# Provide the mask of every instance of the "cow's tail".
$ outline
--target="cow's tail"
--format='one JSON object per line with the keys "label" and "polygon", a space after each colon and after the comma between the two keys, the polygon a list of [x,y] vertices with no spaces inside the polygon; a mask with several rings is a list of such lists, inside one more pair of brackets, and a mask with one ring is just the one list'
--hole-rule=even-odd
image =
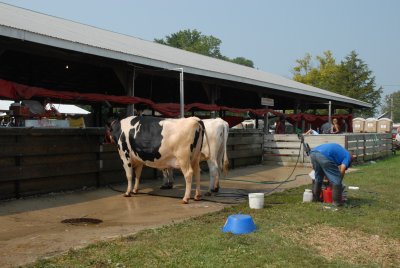
{"label": "cow's tail", "polygon": [[204,138],[206,139],[207,148],[208,150],[208,154],[201,156],[204,158],[201,160],[207,161],[210,157],[210,151],[211,153],[210,147],[209,140],[205,126],[203,121],[201,120],[200,119],[199,124],[203,130],[203,144],[200,146],[203,147],[204,141],[205,143]]}
{"label": "cow's tail", "polygon": [[224,125],[224,129],[223,146],[224,153],[223,156],[223,172],[224,176],[226,176],[228,172],[229,160],[228,161],[227,150],[227,143],[229,132],[228,134],[229,128],[228,124]]}

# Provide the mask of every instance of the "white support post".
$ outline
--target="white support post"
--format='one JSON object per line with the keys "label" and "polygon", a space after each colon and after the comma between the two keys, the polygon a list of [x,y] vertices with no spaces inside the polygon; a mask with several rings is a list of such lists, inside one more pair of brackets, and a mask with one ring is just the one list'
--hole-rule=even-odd
{"label": "white support post", "polygon": [[184,77],[183,68],[177,68],[180,69],[180,117],[183,118],[184,118]]}
{"label": "white support post", "polygon": [[329,112],[328,121],[330,125],[331,123],[331,115],[332,117],[331,111],[332,103],[330,100],[328,104],[329,105],[329,109],[328,114]]}
{"label": "white support post", "polygon": [[169,69],[169,70],[175,71],[179,71],[180,73],[180,117],[183,118],[184,118],[184,71],[182,67],[177,68]]}

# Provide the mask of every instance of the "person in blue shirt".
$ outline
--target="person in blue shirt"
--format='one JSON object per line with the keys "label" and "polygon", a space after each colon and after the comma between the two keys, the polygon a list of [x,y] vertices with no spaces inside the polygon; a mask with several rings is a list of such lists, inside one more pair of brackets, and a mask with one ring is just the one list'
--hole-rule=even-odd
{"label": "person in blue shirt", "polygon": [[315,180],[313,186],[313,196],[314,201],[320,201],[320,196],[322,184],[325,175],[332,184],[332,193],[333,205],[337,206],[341,205],[342,193],[342,181],[346,171],[350,167],[353,157],[348,151],[340,145],[335,143],[327,143],[318,146],[314,148],[310,151],[310,156],[312,165],[315,172]]}

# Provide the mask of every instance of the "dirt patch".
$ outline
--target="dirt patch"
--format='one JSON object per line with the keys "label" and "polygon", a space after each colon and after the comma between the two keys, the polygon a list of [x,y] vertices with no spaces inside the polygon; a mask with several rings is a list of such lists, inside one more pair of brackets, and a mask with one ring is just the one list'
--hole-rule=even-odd
{"label": "dirt patch", "polygon": [[323,225],[318,225],[314,226],[308,226],[300,230],[292,228],[285,228],[278,232],[283,236],[290,239],[295,242],[307,247],[314,247],[322,256],[328,260],[332,260],[336,258],[341,258],[352,264],[356,264],[361,265],[369,263],[372,261],[382,267],[400,267],[400,241],[383,237],[376,235],[369,235],[359,231],[350,231],[340,228],[335,228]]}

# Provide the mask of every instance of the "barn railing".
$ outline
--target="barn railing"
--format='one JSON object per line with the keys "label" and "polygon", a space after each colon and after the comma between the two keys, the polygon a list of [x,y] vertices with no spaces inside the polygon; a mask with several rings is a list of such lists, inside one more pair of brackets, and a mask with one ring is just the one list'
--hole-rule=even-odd
{"label": "barn railing", "polygon": [[72,129],[49,128],[0,128],[0,197],[1,199],[59,191],[102,185],[111,180],[108,177],[109,174],[100,172],[102,168],[100,164],[102,159],[105,155],[100,150],[100,143],[105,131],[100,128]]}
{"label": "barn railing", "polygon": [[[39,194],[77,189],[87,187],[97,187],[113,183],[125,182],[125,175],[119,155],[114,144],[102,144],[105,132],[103,128],[86,128],[82,129],[62,128],[8,128],[2,127],[0,131],[0,199],[5,199]],[[232,130],[229,135],[227,149],[231,168],[241,166],[261,163],[263,148],[263,136],[260,131],[252,130]],[[147,179],[154,178],[156,171],[148,168],[143,170],[142,178]]]}
{"label": "barn railing", "polygon": [[229,129],[229,137],[227,143],[227,151],[228,157],[230,164],[230,168],[249,165],[259,164],[262,162],[263,146],[263,133],[261,130],[249,129]]}
{"label": "barn railing", "polygon": [[[390,133],[348,133],[344,134],[309,135],[304,135],[304,140],[312,148],[324,143],[338,143],[347,149],[353,154],[357,156],[357,162],[362,162],[376,159],[388,156],[392,154],[392,138]],[[295,134],[276,134],[274,135],[264,135],[264,144],[263,163],[268,164],[293,165],[297,163],[309,165],[311,160],[303,152],[303,146],[301,146],[301,139]]]}

